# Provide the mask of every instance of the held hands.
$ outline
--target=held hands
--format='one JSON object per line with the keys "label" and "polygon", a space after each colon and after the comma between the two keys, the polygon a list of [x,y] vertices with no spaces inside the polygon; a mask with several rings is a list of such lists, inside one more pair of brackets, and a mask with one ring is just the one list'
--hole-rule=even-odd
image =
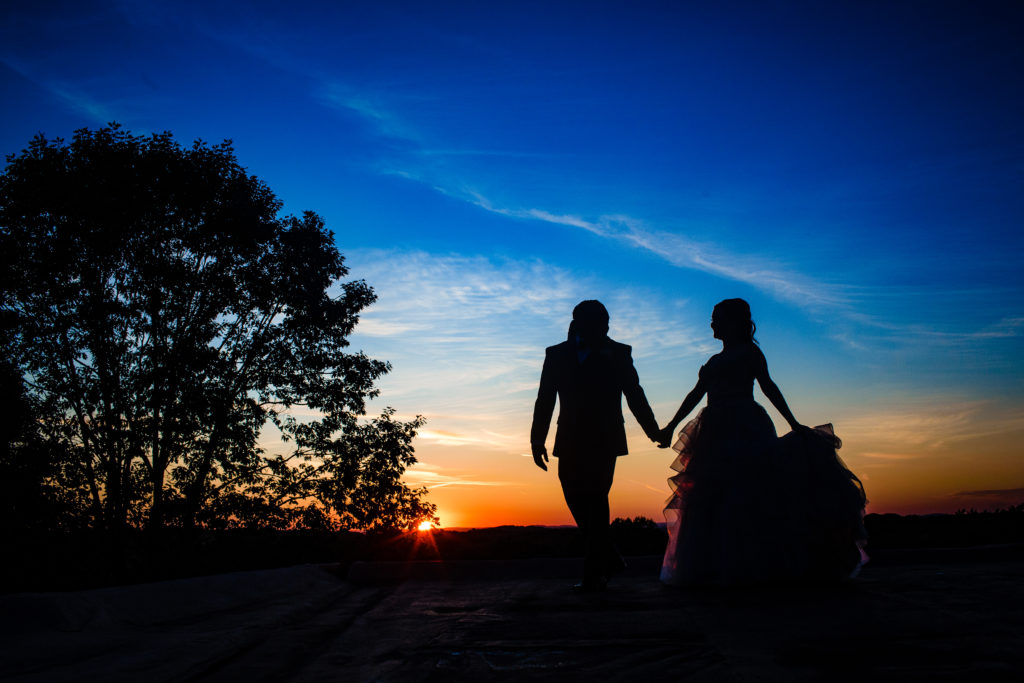
{"label": "held hands", "polygon": [[531,443],[533,457],[535,464],[544,471],[548,470],[547,464],[549,460],[549,456],[543,443]]}
{"label": "held hands", "polygon": [[659,448],[665,448],[670,444],[673,430],[673,426],[670,424],[663,429],[659,429],[656,423],[652,425],[644,428],[645,433],[654,443],[658,444]]}

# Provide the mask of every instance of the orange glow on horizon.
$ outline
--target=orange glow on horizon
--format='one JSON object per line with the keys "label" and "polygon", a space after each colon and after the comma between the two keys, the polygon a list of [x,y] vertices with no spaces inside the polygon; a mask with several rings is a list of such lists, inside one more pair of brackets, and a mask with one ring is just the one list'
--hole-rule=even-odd
{"label": "orange glow on horizon", "polygon": [[[867,513],[925,514],[952,513],[959,509],[987,509],[1004,508],[1024,502],[1024,472],[1015,446],[1024,436],[1017,430],[1002,439],[962,438],[938,445],[901,449],[899,458],[880,455],[889,452],[874,447],[866,437],[846,441],[841,456],[863,482],[868,498]],[[480,475],[493,480],[508,477],[501,485],[439,487],[428,492],[428,499],[438,506],[437,514],[446,529],[483,528],[507,525],[522,526],[560,526],[573,524],[554,473],[537,470],[531,463],[523,463],[520,471],[508,474],[491,470]],[[619,464],[610,498],[612,518],[643,516],[663,523],[663,509],[670,492],[665,482],[665,454],[652,449],[639,449]]]}
{"label": "orange glow on horizon", "polygon": [[[985,411],[973,404],[900,402],[856,411],[852,408],[837,410],[833,423],[844,444],[838,454],[863,483],[868,497],[867,513],[925,514],[1003,508],[1024,503],[1024,465],[1018,445],[1024,440],[1024,416],[1017,408],[988,406]],[[428,487],[427,500],[436,505],[443,528],[458,529],[503,526],[560,526],[573,524],[557,479],[557,461],[553,457],[546,472],[516,450],[476,449],[465,446],[440,446],[426,441],[417,448],[421,464],[413,483]],[[629,427],[630,454],[618,460],[610,498],[612,518],[647,517],[659,523],[665,521],[663,510],[671,491],[667,483],[674,454],[648,443],[635,425]],[[798,405],[809,423],[822,423],[813,406]],[[788,430],[785,424],[776,426],[780,434]]]}

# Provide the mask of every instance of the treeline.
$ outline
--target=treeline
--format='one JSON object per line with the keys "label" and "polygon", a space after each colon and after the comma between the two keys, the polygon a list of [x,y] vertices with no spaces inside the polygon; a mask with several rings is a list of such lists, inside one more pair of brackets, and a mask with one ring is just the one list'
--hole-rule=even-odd
{"label": "treeline", "polygon": [[[9,561],[0,564],[0,592],[70,590],[121,584],[156,581],[226,572],[273,568],[306,563],[333,563],[341,576],[355,561],[492,560],[583,557],[582,537],[576,527],[506,526],[485,529],[413,531],[386,528],[368,532],[297,529],[284,531],[268,529],[189,530],[166,527],[161,530],[131,529],[114,538],[107,532],[96,529],[73,532],[36,532],[5,535],[4,543]],[[664,552],[666,531],[647,518],[617,519],[611,525],[616,544],[625,555],[652,555]]]}
{"label": "treeline", "polygon": [[[342,577],[354,561],[402,561],[429,560],[461,561],[583,557],[581,533],[572,527],[506,526],[495,528],[414,532],[387,529],[371,532],[308,530],[279,531],[263,529],[201,530],[194,532],[167,527],[161,531],[131,530],[115,545],[109,535],[97,529],[73,533],[31,533],[6,538],[5,549],[8,560],[0,565],[0,585],[4,591],[35,590],[64,590],[310,563],[332,563]],[[868,514],[865,521],[869,533],[868,552],[872,559],[868,569],[891,563],[924,562],[971,559],[972,555],[955,554],[954,550],[995,544],[1018,549],[1011,556],[1021,557],[1020,545],[1024,543],[1024,504],[1001,510],[918,516]],[[664,527],[645,517],[613,520],[612,533],[619,550],[626,556],[661,556],[668,538]],[[919,555],[920,549],[932,549],[936,552]]]}
{"label": "treeline", "polygon": [[869,534],[869,549],[910,548],[954,548],[1015,543],[1024,543],[1024,503],[1013,506],[982,511],[962,509],[953,514],[912,515],[880,514],[868,514],[864,521]]}

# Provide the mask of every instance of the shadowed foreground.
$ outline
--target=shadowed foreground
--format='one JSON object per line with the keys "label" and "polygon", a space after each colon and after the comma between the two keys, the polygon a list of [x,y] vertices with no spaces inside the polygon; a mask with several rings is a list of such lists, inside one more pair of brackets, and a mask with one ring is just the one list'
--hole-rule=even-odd
{"label": "shadowed foreground", "polygon": [[13,681],[366,680],[600,680],[905,681],[1014,680],[1024,665],[1019,636],[1024,626],[1024,561],[1018,548],[1009,552],[941,560],[922,554],[867,568],[859,581],[828,589],[675,590],[662,587],[655,578],[656,558],[633,558],[630,571],[603,594],[577,597],[566,590],[578,564],[562,560],[428,564],[366,563],[353,565],[347,580],[315,565],[70,593],[32,593],[0,597],[3,649],[0,678]]}

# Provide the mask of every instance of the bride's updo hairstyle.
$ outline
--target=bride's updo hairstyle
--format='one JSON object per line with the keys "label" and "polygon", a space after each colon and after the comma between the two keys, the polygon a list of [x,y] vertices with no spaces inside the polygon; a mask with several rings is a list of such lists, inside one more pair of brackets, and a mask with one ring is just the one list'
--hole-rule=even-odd
{"label": "bride's updo hairstyle", "polygon": [[753,322],[749,305],[743,298],[733,298],[721,301],[713,308],[713,317],[715,314],[724,326],[723,333],[757,344],[755,336],[756,326]]}

